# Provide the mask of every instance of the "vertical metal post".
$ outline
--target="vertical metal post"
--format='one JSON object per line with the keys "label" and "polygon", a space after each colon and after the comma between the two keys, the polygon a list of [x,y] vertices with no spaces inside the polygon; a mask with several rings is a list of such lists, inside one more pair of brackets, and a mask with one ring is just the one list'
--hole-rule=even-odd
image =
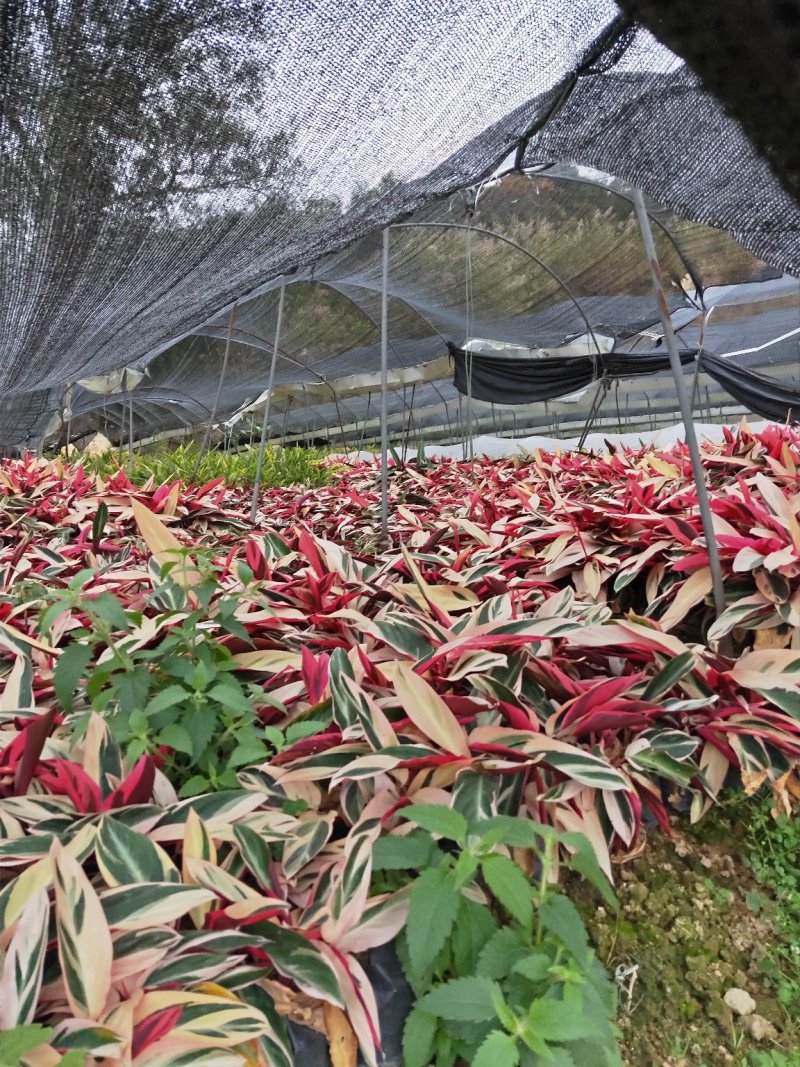
{"label": "vertical metal post", "polygon": [[128,388],[128,414],[129,418],[128,449],[128,470],[131,475],[134,469],[134,447],[133,443],[134,435],[133,405],[132,390]]}
{"label": "vertical metal post", "polygon": [[685,439],[691,458],[702,524],[706,540],[715,606],[718,616],[725,610],[725,593],[720,561],[704,470],[693,420],[692,406],[685,384],[676,339],[666,298],[649,219],[641,191],[636,188],[633,198],[662,321],[665,339],[683,422]]}
{"label": "vertical metal post", "polygon": [[251,522],[255,523],[258,507],[258,500],[260,491],[266,442],[268,432],[272,392],[281,337],[285,297],[285,280],[282,278],[279,299],[276,326],[265,407],[260,440],[257,468],[252,497],[250,517]]}
{"label": "vertical metal post", "polygon": [[67,461],[71,459],[70,446],[72,415],[73,415],[72,408],[73,386],[70,382],[65,394],[66,434],[66,451]]}
{"label": "vertical metal post", "polygon": [[387,398],[388,384],[388,292],[389,246],[390,229],[386,227],[383,232],[382,292],[381,305],[381,394],[380,417],[381,445],[381,529],[384,540],[388,541],[389,532],[388,525],[388,406]]}
{"label": "vertical metal post", "polygon": [[583,449],[585,442],[598,411],[600,404],[605,397],[608,387],[608,379],[604,376],[600,381],[588,414],[585,424],[581,433],[577,447],[579,452]]}
{"label": "vertical metal post", "polygon": [[192,481],[196,477],[205,451],[208,446],[214,422],[216,418],[222,391],[226,375],[232,339],[232,334],[236,317],[236,308],[235,304],[230,313],[228,330],[222,366],[214,401],[198,454],[196,458],[192,473]]}
{"label": "vertical metal post", "polygon": [[[474,464],[474,427],[472,387],[473,383],[473,366],[474,358],[471,348],[465,351],[465,368],[467,376],[467,400],[466,433],[464,459],[468,457],[470,462]],[[465,298],[467,346],[472,340],[472,249],[471,242],[472,230],[468,227],[466,234],[466,275]]]}

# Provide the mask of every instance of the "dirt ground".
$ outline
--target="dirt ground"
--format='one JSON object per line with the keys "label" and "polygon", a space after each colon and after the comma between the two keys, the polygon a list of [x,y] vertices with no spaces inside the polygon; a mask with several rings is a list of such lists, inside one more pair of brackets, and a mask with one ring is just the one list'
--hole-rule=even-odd
{"label": "dirt ground", "polygon": [[[752,908],[753,900],[766,894],[738,855],[736,837],[729,826],[715,824],[713,816],[693,829],[686,820],[676,818],[671,839],[660,831],[653,831],[641,856],[617,867],[617,889],[621,906],[618,917],[584,900],[584,912],[599,955],[613,975],[618,967],[626,970],[619,977],[623,1054],[629,1067],[701,1067],[800,1064],[800,1019],[794,1020],[765,985],[760,964],[778,934],[763,911]],[[755,1010],[748,1016],[735,1015],[723,998],[732,987],[746,992],[755,1002]]]}

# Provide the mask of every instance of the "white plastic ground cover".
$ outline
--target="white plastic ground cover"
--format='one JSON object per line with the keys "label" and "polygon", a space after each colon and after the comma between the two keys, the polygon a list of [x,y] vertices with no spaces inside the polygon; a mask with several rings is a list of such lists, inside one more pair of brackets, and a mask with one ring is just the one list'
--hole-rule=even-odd
{"label": "white plastic ground cover", "polygon": [[[496,437],[485,435],[474,438],[472,450],[475,457],[501,458],[528,454],[537,449],[548,451],[570,451],[578,448],[579,437],[560,439],[541,436],[532,436],[518,439]],[[683,423],[679,423],[654,431],[616,434],[608,433],[590,433],[583,446],[585,451],[606,451],[610,449],[631,448],[635,449],[649,445],[661,449],[667,449],[684,440],[685,434]],[[462,442],[448,445],[432,445],[425,448],[426,459],[439,459],[444,458],[465,459],[466,445]],[[723,441],[724,425],[705,423],[695,423],[695,430],[701,445],[704,440],[715,442]],[[379,459],[379,455],[368,451],[359,451],[346,454],[343,458],[349,461]],[[762,432],[770,423],[766,421],[747,423],[752,432]],[[406,449],[402,459],[414,459],[417,454],[416,449]],[[737,428],[737,424],[726,427],[732,430]]]}

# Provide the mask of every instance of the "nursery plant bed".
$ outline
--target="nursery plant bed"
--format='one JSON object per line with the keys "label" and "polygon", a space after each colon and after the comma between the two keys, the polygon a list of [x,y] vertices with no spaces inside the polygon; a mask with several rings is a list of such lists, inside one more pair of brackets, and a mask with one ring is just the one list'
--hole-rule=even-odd
{"label": "nursery plant bed", "polygon": [[[203,1063],[235,1063],[239,1043],[286,1067],[292,1052],[285,1025],[310,1014],[336,1051],[377,1064],[380,1010],[367,956],[395,940],[416,1001],[404,1035],[409,1065],[532,1063],[551,1047],[582,1066],[620,1063],[613,1046],[613,987],[591,952],[580,916],[555,883],[559,866],[578,869],[613,908],[612,877],[624,897],[619,933],[611,944],[593,918],[597,942],[613,966],[620,935],[643,938],[641,990],[665,998],[654,971],[659,937],[682,936],[666,956],[674,982],[682,964],[692,981],[679,1003],[690,1028],[705,1008],[719,1028],[718,985],[707,988],[700,941],[718,928],[685,928],[665,886],[663,867],[704,918],[717,898],[662,850],[638,882],[621,860],[670,831],[670,789],[687,794],[693,820],[707,815],[733,767],[748,790],[764,785],[784,812],[800,794],[800,529],[797,524],[800,441],[792,429],[773,427],[758,436],[745,429],[704,450],[727,590],[727,611],[714,620],[708,564],[690,465],[684,448],[599,455],[537,453],[529,458],[392,469],[389,540],[380,533],[380,474],[374,464],[356,463],[325,485],[277,487],[265,492],[255,528],[247,521],[248,493],[217,479],[201,485],[132,483],[121,470],[106,478],[30,457],[0,466],[0,821],[0,928],[9,952],[2,981],[12,989],[18,960],[27,966],[23,999],[6,999],[4,1022],[46,1021],[59,1053],[83,1038],[95,1052],[133,1040],[137,1067],[162,1063],[165,1048],[207,1049]],[[754,976],[719,948],[719,983]],[[704,1056],[726,1044],[713,1028],[696,1040]],[[673,1055],[657,1047],[643,1015],[645,1055]],[[767,939],[758,915],[742,951]],[[649,895],[667,919],[647,925]],[[731,1055],[753,1051],[732,1031]],[[634,1064],[633,1032],[623,1017],[625,1040]],[[143,941],[149,946],[144,962],[129,958]],[[88,1034],[87,1017],[110,1029]],[[81,924],[92,914],[92,942]]]}

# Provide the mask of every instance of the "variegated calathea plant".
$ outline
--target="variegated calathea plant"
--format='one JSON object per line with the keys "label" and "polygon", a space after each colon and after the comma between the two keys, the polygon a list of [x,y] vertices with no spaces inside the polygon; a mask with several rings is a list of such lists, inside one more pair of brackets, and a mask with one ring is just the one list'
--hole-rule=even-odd
{"label": "variegated calathea plant", "polygon": [[800,792],[800,544],[797,434],[775,427],[757,436],[745,428],[704,452],[729,603],[715,619],[709,567],[686,450],[621,452],[601,456],[539,453],[525,459],[393,468],[390,544],[379,544],[379,471],[369,463],[354,464],[327,486],[270,490],[256,531],[246,521],[247,494],[223,484],[134,486],[121,471],[109,479],[30,457],[0,466],[2,591],[0,595],[0,1026],[25,1066],[292,1065],[292,1026],[299,1022],[324,1034],[334,1064],[379,1063],[385,1041],[368,956],[382,945],[395,944],[415,1003],[406,1025],[406,1064],[616,1064],[613,991],[589,946],[579,916],[558,888],[559,868],[571,865],[610,902],[615,861],[641,849],[647,824],[670,828],[672,797],[684,800],[694,821],[702,817],[732,774],[750,791],[768,785],[780,810],[788,811]]}

